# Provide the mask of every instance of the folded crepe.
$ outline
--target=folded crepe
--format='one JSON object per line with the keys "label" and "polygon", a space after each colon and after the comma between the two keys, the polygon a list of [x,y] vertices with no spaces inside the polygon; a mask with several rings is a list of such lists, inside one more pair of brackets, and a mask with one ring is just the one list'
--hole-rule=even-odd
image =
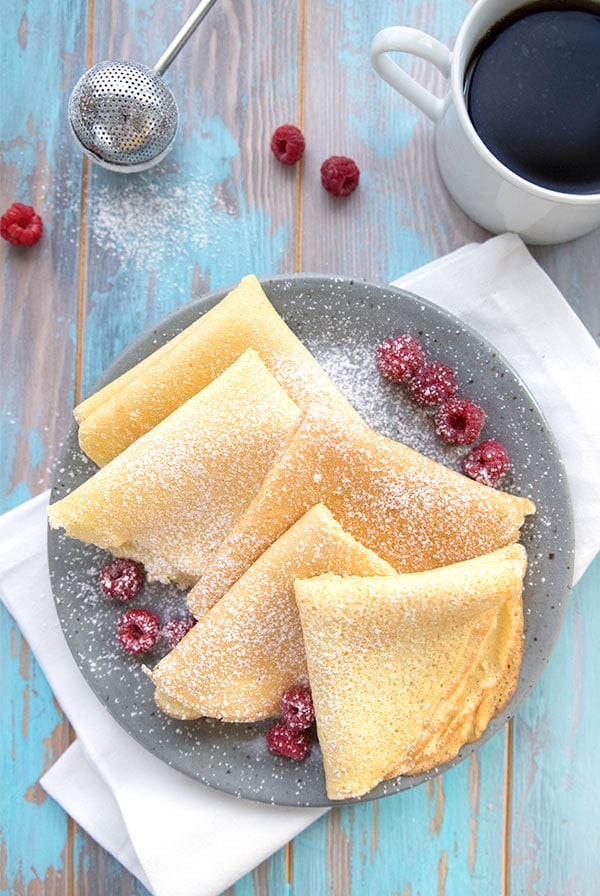
{"label": "folded crepe", "polygon": [[533,502],[480,484],[369,428],[357,417],[318,404],[304,411],[254,498],[218,548],[206,573],[187,597],[190,609],[197,617],[214,605],[254,561],[311,506],[322,501],[328,507],[343,528],[393,566],[397,572],[418,572],[475,557],[517,541],[525,516],[535,511]]}
{"label": "folded crepe", "polygon": [[50,526],[64,528],[67,535],[109,550],[113,555],[128,557],[143,563],[150,578],[189,586],[198,580],[218,543],[257,492],[261,482],[300,412],[254,351],[248,350],[212,383],[180,407],[68,495],[48,508]]}
{"label": "folded crepe", "polygon": [[313,576],[329,571],[344,575],[394,575],[393,568],[345,532],[326,507],[318,505],[311,509],[273,544],[246,572],[229,591],[149,673],[157,688],[157,703],[166,712],[179,718],[207,716],[234,722],[249,722],[278,715],[282,694],[292,686],[309,684],[299,616],[294,596],[293,579]]}
{"label": "folded crepe", "polygon": [[[491,636],[493,619],[504,603],[512,614],[515,602],[520,602],[526,565],[526,554],[521,545],[512,545],[487,555],[431,571],[388,577],[341,577],[330,574],[296,581],[295,592],[301,623],[329,799],[357,798],[369,792],[377,784],[399,774],[432,768],[437,762],[440,743],[446,759],[454,757],[474,729],[457,724],[458,737],[452,734],[455,718],[472,716],[485,700],[491,683],[486,666],[507,670],[504,688],[497,683],[492,690],[506,698],[513,687],[522,656],[522,638]],[[504,645],[511,643],[508,657]]]}
{"label": "folded crepe", "polygon": [[284,322],[269,301],[256,277],[250,274],[219,303],[187,328],[128,371],[79,404],[74,413],[79,425],[79,440],[82,450],[100,466],[106,464],[140,436],[152,428],[224,371],[248,348],[255,349],[278,382],[301,409],[316,400],[332,400],[350,406],[316,360]]}

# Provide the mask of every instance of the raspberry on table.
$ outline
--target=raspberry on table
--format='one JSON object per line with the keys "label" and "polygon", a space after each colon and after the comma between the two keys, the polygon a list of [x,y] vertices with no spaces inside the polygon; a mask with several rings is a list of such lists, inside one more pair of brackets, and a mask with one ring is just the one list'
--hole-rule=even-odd
{"label": "raspberry on table", "polygon": [[457,390],[457,385],[454,371],[447,365],[437,362],[429,362],[420,367],[408,383],[409,396],[418,404],[424,406],[433,406],[441,404],[453,396]]}
{"label": "raspberry on table", "polygon": [[169,620],[163,625],[162,633],[169,647],[173,649],[194,626],[197,621],[191,616],[185,617],[176,617]]}
{"label": "raspberry on table", "polygon": [[99,585],[103,592],[109,597],[124,601],[132,600],[141,589],[144,579],[144,570],[141,564],[127,558],[116,558],[106,565],[99,574]]}
{"label": "raspberry on table", "polygon": [[426,362],[426,354],[419,340],[410,334],[404,333],[386,339],[377,346],[376,353],[376,362],[379,372],[388,379],[395,382],[407,383]]}
{"label": "raspberry on table", "polygon": [[298,162],[304,153],[305,147],[305,140],[301,131],[297,126],[290,124],[286,124],[278,127],[273,133],[270,146],[273,153],[279,162],[286,165],[292,165]]}
{"label": "raspberry on table", "polygon": [[42,219],[35,211],[33,207],[16,202],[0,217],[0,236],[14,246],[33,246],[41,239],[43,232],[43,224]]}
{"label": "raspberry on table", "polygon": [[463,462],[464,472],[473,479],[481,483],[492,487],[498,484],[507,473],[510,467],[509,457],[505,448],[495,440],[486,440],[471,450]]}
{"label": "raspberry on table", "polygon": [[482,408],[469,400],[455,396],[451,398],[438,409],[435,416],[435,427],[437,435],[446,443],[460,445],[469,445],[475,443],[479,437],[485,421],[485,413]]}
{"label": "raspberry on table", "polygon": [[284,693],[281,700],[281,722],[289,729],[293,731],[302,731],[308,729],[311,725],[315,718],[312,697],[310,690],[304,687],[294,687]]}
{"label": "raspberry on table", "polygon": [[331,156],[322,163],[320,171],[322,186],[331,194],[336,197],[346,197],[356,190],[359,183],[360,175],[359,168],[353,160],[344,156]]}
{"label": "raspberry on table", "polygon": [[161,622],[158,616],[146,608],[133,608],[122,614],[118,623],[118,635],[120,643],[127,652],[138,655],[152,650],[158,642]]}
{"label": "raspberry on table", "polygon": [[310,733],[306,730],[302,730],[298,731],[290,729],[284,722],[278,721],[267,731],[266,738],[267,745],[270,752],[276,755],[281,755],[297,761],[303,760],[310,752],[312,744]]}

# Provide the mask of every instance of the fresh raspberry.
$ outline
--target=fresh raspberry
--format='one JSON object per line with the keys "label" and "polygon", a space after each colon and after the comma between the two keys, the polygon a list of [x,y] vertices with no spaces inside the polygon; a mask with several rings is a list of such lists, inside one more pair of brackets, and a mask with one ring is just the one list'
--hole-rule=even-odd
{"label": "fresh raspberry", "polygon": [[132,600],[140,591],[144,578],[144,570],[142,565],[132,560],[123,558],[116,558],[106,565],[101,571],[99,577],[99,585],[103,592],[109,597],[124,601]]}
{"label": "fresh raspberry", "polygon": [[457,387],[454,371],[446,365],[436,362],[429,362],[422,366],[408,383],[408,389],[410,396],[417,404],[425,406],[434,406],[446,401],[455,394]]}
{"label": "fresh raspberry", "polygon": [[311,692],[308,688],[300,687],[294,687],[284,693],[281,700],[281,720],[291,731],[300,731],[309,729],[315,717]]}
{"label": "fresh raspberry", "polygon": [[273,133],[270,146],[273,153],[279,162],[286,165],[292,165],[299,161],[303,154],[305,149],[305,139],[300,129],[294,125],[286,124],[278,127]]}
{"label": "fresh raspberry", "polygon": [[10,207],[0,218],[0,236],[15,246],[33,246],[41,239],[43,231],[43,223],[41,218],[32,207],[19,203],[13,203]]}
{"label": "fresh raspberry", "polygon": [[118,635],[120,643],[128,653],[137,654],[143,654],[153,649],[157,644],[160,632],[160,620],[158,616],[146,608],[133,608],[122,614],[118,623]]}
{"label": "fresh raspberry", "polygon": [[376,362],[380,373],[386,378],[396,382],[404,383],[409,381],[414,375],[426,362],[426,354],[419,340],[406,332],[397,336],[387,338],[376,348]]}
{"label": "fresh raspberry", "polygon": [[195,625],[196,621],[192,616],[173,618],[167,621],[163,627],[162,633],[170,648],[173,649],[191,629]]}
{"label": "fresh raspberry", "polygon": [[470,445],[477,441],[481,433],[485,419],[485,414],[482,408],[467,399],[457,397],[453,397],[443,404],[435,414],[435,428],[438,436],[446,443],[460,445]]}
{"label": "fresh raspberry", "polygon": [[284,722],[280,721],[274,724],[268,731],[266,735],[267,746],[271,753],[278,755],[282,755],[297,761],[303,760],[309,753],[311,749],[311,738],[310,733],[306,730],[297,731],[290,729]]}
{"label": "fresh raspberry", "polygon": [[508,453],[501,444],[493,440],[486,440],[471,450],[463,462],[463,469],[468,476],[488,486],[496,486],[508,472],[510,465]]}
{"label": "fresh raspberry", "polygon": [[353,160],[344,156],[331,156],[323,162],[320,171],[322,185],[329,193],[336,197],[347,197],[356,189],[359,183],[360,173],[359,169]]}

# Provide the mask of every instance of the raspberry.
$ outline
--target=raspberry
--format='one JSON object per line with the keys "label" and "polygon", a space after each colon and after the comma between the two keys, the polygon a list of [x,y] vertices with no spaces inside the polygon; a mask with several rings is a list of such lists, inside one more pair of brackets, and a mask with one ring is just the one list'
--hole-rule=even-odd
{"label": "raspberry", "polygon": [[137,654],[145,653],[153,649],[158,641],[160,630],[160,620],[158,616],[146,608],[133,608],[122,614],[118,623],[118,635],[120,643],[128,653]]}
{"label": "raspberry", "polygon": [[408,388],[410,396],[417,404],[425,406],[434,406],[446,401],[455,394],[457,387],[454,371],[446,365],[436,362],[431,362],[422,366],[408,383]]}
{"label": "raspberry", "polygon": [[281,702],[281,721],[290,731],[300,731],[308,729],[311,725],[315,718],[312,697],[310,690],[303,687],[296,687],[290,689],[283,694]]}
{"label": "raspberry", "polygon": [[117,558],[108,563],[101,571],[99,577],[99,584],[103,592],[109,597],[125,601],[133,599],[138,593],[143,583],[144,577],[143,566],[129,559]]}
{"label": "raspberry", "polygon": [[43,223],[41,217],[35,213],[33,207],[18,203],[13,203],[10,207],[0,218],[0,236],[15,246],[33,246],[41,239],[43,231]]}
{"label": "raspberry", "polygon": [[271,726],[266,735],[266,740],[268,748],[274,755],[282,755],[297,761],[304,759],[309,753],[311,749],[311,737],[308,731],[304,730],[298,731],[292,730],[286,725],[280,721]]}
{"label": "raspberry", "polygon": [[173,618],[167,621],[163,627],[162,633],[171,649],[173,649],[191,629],[195,625],[196,621],[192,616],[185,617]]}
{"label": "raspberry", "polygon": [[508,454],[504,447],[495,440],[487,440],[472,449],[463,462],[463,469],[468,476],[488,486],[495,486],[508,472],[510,465]]}
{"label": "raspberry", "polygon": [[376,349],[376,362],[380,373],[386,378],[396,382],[404,383],[409,381],[414,375],[426,362],[426,357],[424,349],[418,339],[407,333],[385,339]]}
{"label": "raspberry", "polygon": [[467,399],[457,397],[453,397],[443,404],[435,414],[435,428],[438,436],[445,442],[450,444],[465,445],[473,444],[479,438],[485,419],[485,414],[482,408]]}
{"label": "raspberry", "polygon": [[359,183],[360,172],[355,162],[350,158],[343,156],[331,156],[323,162],[320,171],[322,185],[329,193],[336,197],[347,197],[356,189]]}
{"label": "raspberry", "polygon": [[299,128],[294,125],[286,124],[278,127],[273,133],[270,146],[273,153],[279,162],[286,165],[292,165],[299,161],[303,154],[305,149],[305,140],[303,135]]}

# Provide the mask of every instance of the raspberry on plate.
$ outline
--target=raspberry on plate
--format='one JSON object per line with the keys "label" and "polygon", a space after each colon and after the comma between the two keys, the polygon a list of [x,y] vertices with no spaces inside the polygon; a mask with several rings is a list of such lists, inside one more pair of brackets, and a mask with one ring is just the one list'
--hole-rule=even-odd
{"label": "raspberry on plate", "polygon": [[310,690],[304,687],[294,687],[284,693],[281,700],[281,721],[285,724],[287,728],[293,731],[300,731],[308,729],[311,725],[315,718],[312,697]]}
{"label": "raspberry on plate", "polygon": [[344,156],[331,156],[322,163],[320,171],[322,186],[331,194],[336,197],[347,197],[356,189],[359,183],[360,173],[359,168],[353,160]]}
{"label": "raspberry on plate", "polygon": [[175,617],[167,621],[163,626],[162,633],[170,649],[174,648],[191,629],[196,624],[196,620],[191,615],[186,617]]}
{"label": "raspberry on plate", "polygon": [[152,650],[158,642],[161,622],[158,616],[146,608],[133,608],[122,614],[118,623],[118,635],[120,643],[127,652],[138,655]]}
{"label": "raspberry on plate", "polygon": [[297,126],[290,124],[286,124],[278,127],[273,133],[270,146],[273,153],[279,162],[286,165],[292,165],[299,161],[303,154],[305,149],[305,140],[301,131]]}
{"label": "raspberry on plate", "polygon": [[426,362],[426,354],[419,340],[410,334],[405,333],[385,339],[376,349],[376,362],[379,372],[389,380],[402,383],[408,382]]}
{"label": "raspberry on plate", "polygon": [[310,733],[306,730],[294,731],[282,722],[278,721],[267,731],[266,738],[267,746],[271,753],[288,757],[296,761],[301,761],[308,755],[311,749],[311,738]]}
{"label": "raspberry on plate", "polygon": [[456,397],[452,397],[439,408],[435,416],[435,427],[437,435],[446,443],[460,445],[470,445],[477,441],[481,433],[485,419],[485,414],[482,408],[467,399]]}
{"label": "raspberry on plate", "polygon": [[508,472],[510,465],[509,457],[505,448],[495,440],[486,440],[471,450],[463,462],[463,469],[468,476],[481,483],[492,487],[498,484]]}
{"label": "raspberry on plate", "polygon": [[14,246],[33,246],[41,239],[43,232],[43,224],[42,219],[35,211],[33,207],[16,202],[0,217],[0,236]]}
{"label": "raspberry on plate", "polygon": [[457,385],[454,371],[447,365],[437,362],[429,362],[422,366],[414,375],[408,384],[408,390],[411,398],[418,404],[424,406],[433,406],[441,404],[453,396],[457,390]]}
{"label": "raspberry on plate", "polygon": [[99,585],[103,592],[109,597],[124,601],[132,600],[141,589],[144,578],[144,570],[142,565],[132,560],[124,558],[116,558],[106,565],[99,574]]}

